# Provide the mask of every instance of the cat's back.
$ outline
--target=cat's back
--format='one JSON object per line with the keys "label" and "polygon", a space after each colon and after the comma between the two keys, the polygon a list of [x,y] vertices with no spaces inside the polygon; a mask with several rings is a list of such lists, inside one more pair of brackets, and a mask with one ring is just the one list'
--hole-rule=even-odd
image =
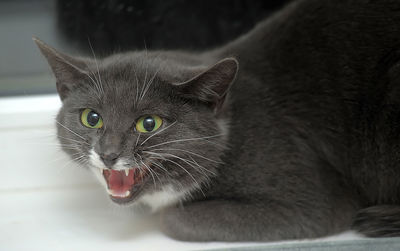
{"label": "cat's back", "polygon": [[[394,132],[383,125],[393,125],[395,113],[386,109],[387,105],[398,107],[397,102],[386,99],[393,83],[388,82],[390,68],[397,62],[395,52],[399,49],[400,19],[400,1],[328,1],[306,0],[295,2],[260,24],[252,31],[224,47],[212,52],[219,56],[235,56],[239,59],[240,68],[237,80],[231,90],[232,109],[231,138],[232,152],[227,159],[235,159],[229,163],[240,166],[239,176],[248,175],[247,165],[253,171],[255,166],[273,173],[281,173],[273,166],[289,166],[289,163],[297,162],[301,166],[320,165],[316,173],[333,172],[353,183],[361,193],[375,201],[381,199],[383,194],[393,190],[389,185],[400,188],[400,184],[395,179],[398,175],[391,176],[386,173],[399,173],[395,168],[398,163],[388,163],[395,158],[395,150],[384,152],[379,149],[388,148],[388,139],[394,149],[400,149],[392,139]],[[248,179],[253,181],[262,180],[258,171]],[[381,125],[382,131],[377,130],[376,125]],[[300,170],[308,173],[308,168]]]}

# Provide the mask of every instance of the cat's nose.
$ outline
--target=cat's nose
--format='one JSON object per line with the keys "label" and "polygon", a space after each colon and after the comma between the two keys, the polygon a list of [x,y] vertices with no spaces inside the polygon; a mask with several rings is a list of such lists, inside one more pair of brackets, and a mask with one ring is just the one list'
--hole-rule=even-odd
{"label": "cat's nose", "polygon": [[104,163],[106,167],[110,168],[116,163],[118,158],[118,154],[114,153],[109,153],[111,154],[100,154],[100,157],[103,162]]}

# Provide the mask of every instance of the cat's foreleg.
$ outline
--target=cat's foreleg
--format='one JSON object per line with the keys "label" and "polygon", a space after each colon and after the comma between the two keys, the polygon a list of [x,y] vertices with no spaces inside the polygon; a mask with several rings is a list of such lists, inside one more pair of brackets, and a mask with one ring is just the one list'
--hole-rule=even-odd
{"label": "cat's foreleg", "polygon": [[166,234],[173,238],[188,241],[270,241],[286,239],[311,238],[327,235],[342,230],[329,224],[332,219],[323,213],[323,210],[308,208],[297,209],[286,205],[281,205],[275,202],[265,202],[249,203],[236,201],[218,200],[203,201],[193,202],[181,207],[172,208],[166,209],[162,215],[163,229]]}

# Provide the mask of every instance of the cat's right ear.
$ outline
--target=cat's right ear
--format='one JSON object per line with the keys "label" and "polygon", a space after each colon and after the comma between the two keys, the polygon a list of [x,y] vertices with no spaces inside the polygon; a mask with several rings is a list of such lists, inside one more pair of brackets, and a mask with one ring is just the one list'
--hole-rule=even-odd
{"label": "cat's right ear", "polygon": [[37,38],[33,37],[33,40],[39,48],[41,52],[47,60],[51,68],[56,79],[56,86],[59,95],[62,101],[67,97],[71,90],[75,88],[77,84],[87,77],[87,63],[83,60],[71,57],[67,55],[61,53],[57,51]]}
{"label": "cat's right ear", "polygon": [[175,85],[184,96],[188,98],[197,99],[210,105],[214,110],[217,114],[222,107],[226,98],[228,91],[231,85],[234,81],[236,77],[238,70],[238,61],[234,58],[225,58],[214,65],[205,70],[201,70],[196,76],[189,80],[185,82],[176,84]]}

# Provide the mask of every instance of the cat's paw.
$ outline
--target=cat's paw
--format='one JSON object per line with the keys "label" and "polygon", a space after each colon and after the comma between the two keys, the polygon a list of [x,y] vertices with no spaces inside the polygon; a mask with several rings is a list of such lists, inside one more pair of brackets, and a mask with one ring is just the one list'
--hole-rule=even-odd
{"label": "cat's paw", "polygon": [[186,219],[188,216],[186,211],[182,208],[174,207],[169,208],[165,209],[161,212],[161,230],[168,236],[174,239],[186,241],[199,241],[195,238],[196,232],[194,224],[188,222]]}

